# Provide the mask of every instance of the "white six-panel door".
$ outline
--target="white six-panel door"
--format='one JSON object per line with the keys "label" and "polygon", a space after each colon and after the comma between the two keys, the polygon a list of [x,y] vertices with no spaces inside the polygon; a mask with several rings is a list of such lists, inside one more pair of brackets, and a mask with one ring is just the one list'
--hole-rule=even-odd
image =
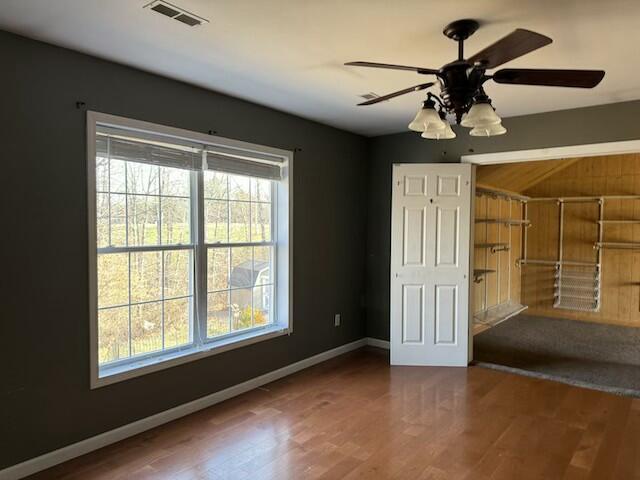
{"label": "white six-panel door", "polygon": [[391,291],[391,364],[396,365],[421,365],[466,366],[470,360],[469,327],[469,312],[472,164],[395,164],[393,170],[392,214]]}

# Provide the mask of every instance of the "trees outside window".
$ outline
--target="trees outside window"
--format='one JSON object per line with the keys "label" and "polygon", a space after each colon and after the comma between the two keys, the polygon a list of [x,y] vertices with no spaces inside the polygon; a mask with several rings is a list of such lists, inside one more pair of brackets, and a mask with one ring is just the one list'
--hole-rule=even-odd
{"label": "trees outside window", "polygon": [[[274,182],[269,179],[232,174],[221,171],[178,168],[153,161],[160,155],[150,145],[131,139],[118,148],[114,147],[121,139],[103,135],[99,137],[95,161],[96,203],[98,356],[99,365],[107,365],[204,343],[228,335],[272,324],[273,272],[275,245],[272,233]],[[204,302],[206,318],[198,318],[199,302]],[[206,285],[199,296],[196,281],[202,277]],[[198,205],[202,205],[202,218],[198,214]],[[185,154],[177,149],[174,158]],[[165,145],[161,153],[166,156],[168,149]],[[202,268],[207,275],[199,275]]]}

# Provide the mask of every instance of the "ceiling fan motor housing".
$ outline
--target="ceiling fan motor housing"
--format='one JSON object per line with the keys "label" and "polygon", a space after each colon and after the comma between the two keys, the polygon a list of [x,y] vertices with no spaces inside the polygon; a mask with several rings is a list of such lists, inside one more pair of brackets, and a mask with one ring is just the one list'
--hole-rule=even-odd
{"label": "ceiling fan motor housing", "polygon": [[441,99],[448,112],[455,114],[456,120],[459,124],[462,115],[468,111],[474,101],[474,96],[482,85],[483,81],[483,73],[473,69],[471,65],[465,61],[456,61],[444,66],[438,74],[442,86],[441,91]]}

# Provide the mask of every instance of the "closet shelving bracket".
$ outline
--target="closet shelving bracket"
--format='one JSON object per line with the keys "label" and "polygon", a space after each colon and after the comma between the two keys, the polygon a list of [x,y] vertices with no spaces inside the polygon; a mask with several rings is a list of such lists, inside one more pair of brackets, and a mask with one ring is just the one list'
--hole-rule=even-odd
{"label": "closet shelving bracket", "polygon": [[492,273],[496,273],[496,270],[486,269],[474,269],[473,274],[475,283],[480,283],[484,277],[486,275]]}

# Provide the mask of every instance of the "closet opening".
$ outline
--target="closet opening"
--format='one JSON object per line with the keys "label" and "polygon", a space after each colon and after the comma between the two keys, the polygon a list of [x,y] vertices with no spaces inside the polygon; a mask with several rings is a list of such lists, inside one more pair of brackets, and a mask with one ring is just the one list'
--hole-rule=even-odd
{"label": "closet opening", "polygon": [[476,364],[622,394],[640,396],[640,153],[477,165],[474,216],[474,280],[471,301],[473,313],[474,360]]}

